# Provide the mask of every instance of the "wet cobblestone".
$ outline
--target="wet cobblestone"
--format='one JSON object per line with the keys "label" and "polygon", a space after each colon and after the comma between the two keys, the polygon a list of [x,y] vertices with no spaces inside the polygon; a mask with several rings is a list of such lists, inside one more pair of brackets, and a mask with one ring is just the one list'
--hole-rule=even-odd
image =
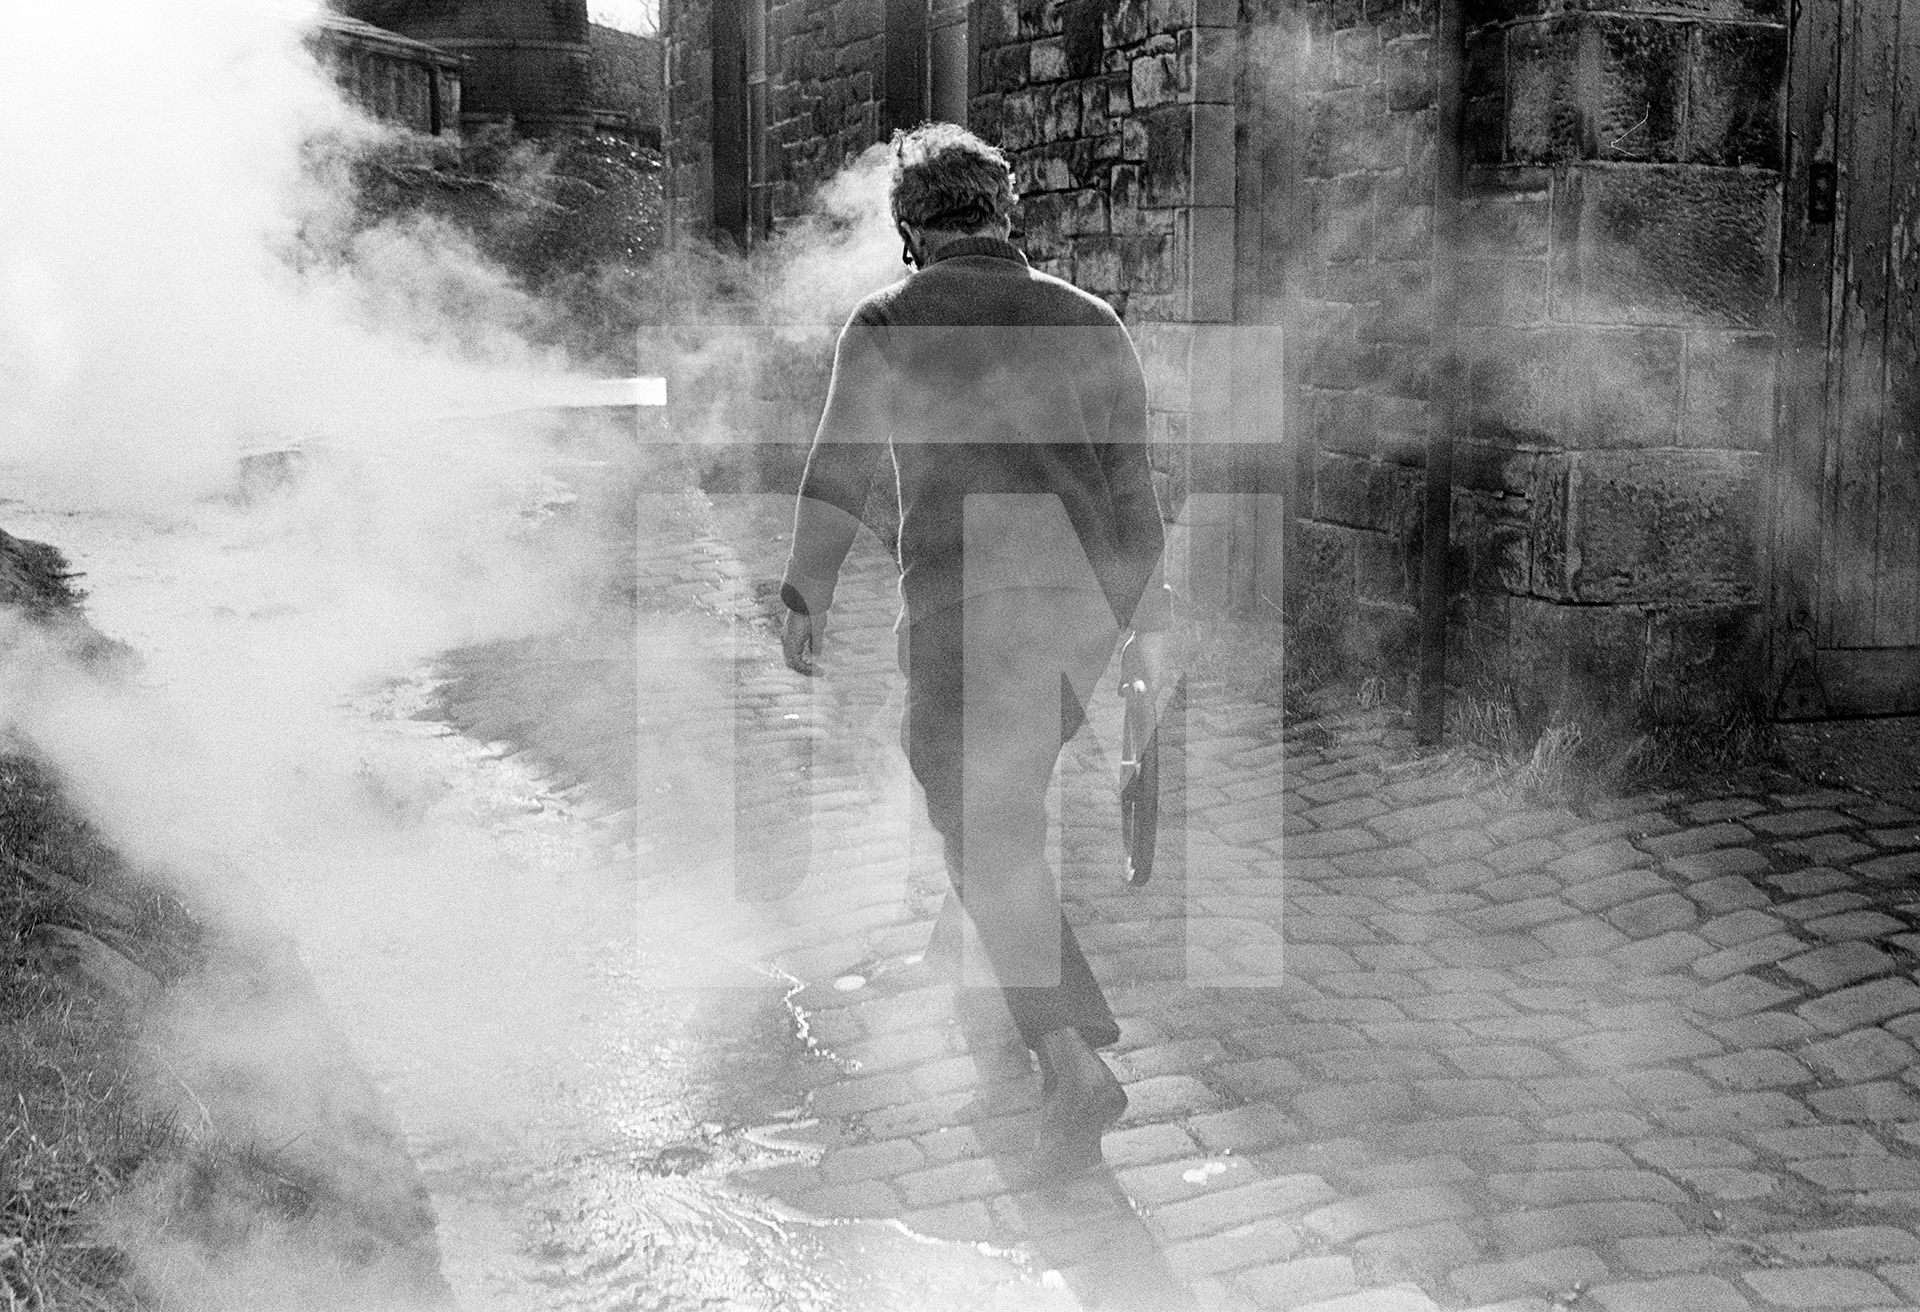
{"label": "wet cobblestone", "polygon": [[[737,822],[708,807],[725,851],[689,851],[688,868],[734,870],[726,888],[693,877],[655,890],[653,926],[795,977],[811,1031],[846,1064],[813,1090],[807,1110],[830,1128],[813,1170],[766,1175],[757,1185],[815,1213],[899,1216],[930,1234],[1026,1246],[1094,1305],[1165,1307],[1184,1284],[1208,1307],[1373,1312],[1405,1308],[1685,1310],[1911,1306],[1920,1294],[1920,1053],[1920,901],[1904,885],[1920,868],[1920,821],[1898,802],[1835,789],[1764,786],[1619,799],[1584,815],[1515,801],[1453,754],[1422,752],[1381,716],[1355,711],[1299,726],[1221,686],[1193,687],[1172,783],[1161,868],[1144,890],[1119,885],[1109,707],[1066,752],[1056,803],[1065,901],[1123,1022],[1114,1062],[1133,1103],[1108,1145],[1112,1177],[1051,1194],[1023,1175],[1037,1078],[1008,1047],[1004,1018],[956,1018],[952,991],[920,957],[946,886],[894,741],[899,711],[891,563],[864,537],[836,601],[824,678],[807,682],[780,667],[766,588],[784,553],[782,504],[743,498],[718,512],[730,535],[642,543],[642,595],[663,628],[697,609],[641,725],[640,791],[706,778]],[[685,842],[687,830],[641,808],[632,842]],[[754,859],[802,850],[750,901]]]}

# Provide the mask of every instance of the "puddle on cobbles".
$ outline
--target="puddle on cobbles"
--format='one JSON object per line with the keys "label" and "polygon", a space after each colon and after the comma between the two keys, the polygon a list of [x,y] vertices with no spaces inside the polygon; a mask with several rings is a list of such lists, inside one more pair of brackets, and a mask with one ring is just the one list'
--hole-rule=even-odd
{"label": "puddle on cobbles", "polygon": [[[506,1104],[537,1108],[529,1126],[475,1124],[421,1141],[417,1154],[440,1213],[448,1276],[465,1306],[476,1309],[732,1309],[789,1312],[1049,1311],[1081,1306],[1062,1281],[1016,1252],[917,1236],[894,1221],[814,1219],[739,1186],[758,1168],[819,1158],[806,1135],[805,1091],[853,1066],[809,1034],[797,978],[736,970],[730,981],[702,989],[676,985],[714,968],[603,930],[608,923],[644,924],[644,896],[624,871],[602,869],[579,878],[592,891],[583,899],[554,899],[546,915],[582,925],[575,946],[583,992],[568,1003],[577,1021],[563,1057],[523,1054]],[[568,823],[570,801],[542,795],[523,762],[415,730],[400,730],[401,741],[461,764],[442,779],[442,802],[484,819],[501,849],[522,852],[536,868],[566,844],[526,832]],[[432,680],[424,675],[384,691],[372,723],[404,724],[431,702]],[[434,1097],[432,1072],[415,1071],[400,1094],[401,1107]]]}

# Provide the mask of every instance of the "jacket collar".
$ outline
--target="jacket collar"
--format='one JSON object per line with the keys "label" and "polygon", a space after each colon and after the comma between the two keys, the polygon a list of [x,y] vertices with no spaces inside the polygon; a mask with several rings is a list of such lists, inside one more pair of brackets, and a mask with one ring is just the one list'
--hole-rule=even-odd
{"label": "jacket collar", "polygon": [[993,237],[975,236],[956,238],[942,245],[932,257],[930,264],[936,264],[951,258],[970,256],[985,256],[1014,261],[1024,265],[1028,264],[1027,258],[1021,250],[1009,241]]}

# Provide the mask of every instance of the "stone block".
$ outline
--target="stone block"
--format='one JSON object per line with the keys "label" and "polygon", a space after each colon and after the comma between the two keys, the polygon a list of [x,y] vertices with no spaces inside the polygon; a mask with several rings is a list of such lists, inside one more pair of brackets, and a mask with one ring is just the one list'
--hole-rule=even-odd
{"label": "stone block", "polygon": [[1313,489],[1314,518],[1323,522],[1377,530],[1386,528],[1390,524],[1394,491],[1392,467],[1375,460],[1354,458],[1333,453],[1321,453],[1315,458]]}
{"label": "stone block", "polygon": [[1269,1264],[1243,1273],[1237,1281],[1264,1306],[1296,1307],[1301,1304],[1346,1293],[1358,1287],[1352,1259],[1344,1256],[1321,1256]]}
{"label": "stone block", "polygon": [[1133,46],[1145,39],[1148,34],[1148,0],[1104,0],[1101,4],[1101,40],[1104,51],[1112,51]]}
{"label": "stone block", "polygon": [[1722,1051],[1721,1045],[1710,1037],[1680,1022],[1673,1022],[1666,1025],[1634,1031],[1614,1031],[1585,1035],[1563,1042],[1560,1046],[1570,1060],[1591,1070],[1609,1072],[1662,1063],[1680,1058],[1716,1055]]}
{"label": "stone block", "polygon": [[1367,25],[1338,30],[1333,33],[1330,50],[1333,86],[1347,88],[1368,86],[1377,79],[1381,37],[1374,27]]}
{"label": "stone block", "polygon": [[1064,42],[1060,37],[1033,42],[1028,48],[1028,63],[1027,78],[1032,83],[1057,82],[1069,76],[1069,66]]}
{"label": "stone block", "polygon": [[1307,107],[1307,126],[1302,158],[1303,170],[1308,176],[1330,178],[1362,170],[1390,167],[1390,137],[1385,99],[1370,89],[1353,88],[1333,91],[1314,99]]}
{"label": "stone block", "polygon": [[1774,174],[1690,166],[1588,166],[1568,171],[1554,194],[1555,251],[1551,310],[1556,318],[1577,322],[1659,324],[1690,327],[1763,329],[1770,326],[1778,284],[1779,202]]}
{"label": "stone block", "polygon": [[1379,399],[1368,393],[1346,390],[1315,390],[1304,393],[1300,400],[1306,413],[1305,428],[1313,449],[1359,456],[1373,456],[1377,451],[1375,416]]}
{"label": "stone block", "polygon": [[1686,398],[1680,425],[1682,445],[1760,451],[1770,449],[1773,438],[1773,412],[1775,341],[1771,336],[1698,332],[1686,334]]}
{"label": "stone block", "polygon": [[1505,159],[1506,131],[1506,107],[1505,100],[1507,33],[1504,28],[1469,32],[1466,39],[1462,115],[1463,148],[1467,161],[1474,165],[1498,165]]}
{"label": "stone block", "polygon": [[1507,31],[1505,159],[1516,162],[1550,162],[1580,158],[1584,121],[1579,102],[1580,23],[1576,17],[1557,17],[1515,26]]}
{"label": "stone block", "polygon": [[1901,1301],[1889,1287],[1866,1272],[1840,1266],[1805,1269],[1754,1270],[1742,1273],[1741,1280],[1769,1303],[1789,1308],[1847,1308],[1896,1305]]}
{"label": "stone block", "polygon": [[1764,937],[1732,946],[1702,957],[1692,963],[1692,969],[1705,980],[1716,980],[1796,955],[1805,949],[1805,943],[1791,934],[1771,934]]}
{"label": "stone block", "polygon": [[[1162,106],[1145,112],[1147,138],[1146,158],[1140,173],[1141,189],[1140,204],[1164,207],[1196,203],[1193,192],[1195,136],[1195,106],[1174,104]],[[1211,152],[1210,137],[1206,143]]]}
{"label": "stone block", "polygon": [[1113,238],[1119,265],[1118,290],[1152,293],[1172,292],[1176,286],[1176,271],[1174,259],[1174,241],[1167,235],[1146,235]]}
{"label": "stone block", "polygon": [[1875,976],[1893,973],[1898,966],[1892,957],[1868,945],[1856,942],[1844,942],[1814,950],[1783,962],[1782,969],[1817,989],[1835,990]]}
{"label": "stone block", "polygon": [[1377,252],[1380,259],[1389,261],[1426,260],[1430,257],[1432,234],[1432,206],[1422,201],[1409,203],[1391,200],[1384,190],[1375,220],[1375,235]]}
{"label": "stone block", "polygon": [[1682,108],[1685,101],[1690,28],[1644,16],[1589,16],[1581,32],[1582,46],[1598,46],[1592,55],[1582,52],[1597,68],[1590,115],[1592,139],[1581,153],[1602,159],[1671,162],[1680,159]]}
{"label": "stone block", "polygon": [[1354,1248],[1371,1283],[1386,1280],[1429,1281],[1442,1277],[1453,1268],[1476,1261],[1483,1255],[1477,1241],[1458,1222],[1442,1221],[1372,1235],[1357,1242]]}
{"label": "stone block", "polygon": [[1505,497],[1491,496],[1455,487],[1453,504],[1451,569],[1453,577],[1472,590],[1524,593],[1530,588],[1531,543],[1525,505]]}
{"label": "stone block", "polygon": [[[1185,283],[1187,321],[1197,323],[1228,323],[1233,319],[1234,268],[1233,261],[1235,215],[1230,208],[1191,206],[1179,211],[1174,232],[1178,280]],[[1222,400],[1231,394],[1224,387],[1202,393],[1206,396]],[[1202,106],[1197,109],[1210,111],[1219,107]]]}
{"label": "stone block", "polygon": [[1872,1080],[1904,1070],[1916,1060],[1916,1053],[1910,1043],[1883,1030],[1869,1027],[1847,1033],[1839,1037],[1810,1045],[1801,1051],[1801,1057],[1846,1084]]}
{"label": "stone block", "polygon": [[1319,1176],[1301,1174],[1282,1176],[1227,1190],[1206,1193],[1198,1197],[1161,1207],[1155,1214],[1156,1225],[1167,1238],[1174,1241],[1215,1233],[1257,1221],[1269,1222],[1276,1215],[1298,1212],[1325,1202],[1335,1193]]}
{"label": "stone block", "polygon": [[1476,1304],[1533,1293],[1557,1293],[1605,1280],[1609,1274],[1606,1264],[1591,1250],[1582,1246],[1552,1249],[1513,1261],[1464,1267],[1452,1272],[1451,1281],[1467,1299]]}
{"label": "stone block", "polygon": [[1895,977],[1842,989],[1811,1000],[1797,1009],[1800,1015],[1828,1033],[1838,1033],[1859,1025],[1870,1025],[1920,1010],[1920,986],[1905,977]]}
{"label": "stone block", "polygon": [[1187,80],[1174,52],[1137,56],[1131,61],[1129,87],[1132,106],[1141,111],[1179,102],[1185,99],[1189,88],[1182,84]]}
{"label": "stone block", "polygon": [[1382,68],[1385,78],[1388,110],[1395,113],[1425,109],[1430,106],[1433,96],[1430,38],[1423,35],[1398,39],[1387,43],[1382,52]]}
{"label": "stone block", "polygon": [[1622,905],[1607,912],[1607,918],[1615,927],[1633,938],[1644,938],[1671,930],[1684,928],[1693,924],[1698,916],[1697,910],[1689,900],[1674,893],[1664,893]]}
{"label": "stone block", "polygon": [[1179,51],[1189,66],[1189,93],[1194,102],[1233,105],[1239,64],[1238,32],[1232,27],[1197,27],[1183,30],[1179,35]]}
{"label": "stone block", "polygon": [[1498,329],[1473,333],[1466,344],[1469,387],[1469,433],[1475,441],[1498,447],[1560,445],[1565,421],[1564,386],[1566,363],[1572,351],[1572,336],[1563,329],[1519,330]]}
{"label": "stone block", "polygon": [[1365,284],[1362,290],[1369,308],[1362,318],[1358,329],[1361,340],[1424,345],[1429,340],[1432,318],[1429,267],[1425,261],[1391,262],[1355,267],[1365,270]]}
{"label": "stone block", "polygon": [[1209,1151],[1242,1153],[1258,1151],[1298,1136],[1298,1127],[1274,1106],[1262,1103],[1255,1103],[1222,1112],[1195,1117],[1187,1123],[1189,1131]]}
{"label": "stone block", "polygon": [[1471,1215],[1473,1210],[1463,1195],[1448,1185],[1385,1191],[1331,1205],[1307,1214],[1305,1224],[1331,1243],[1346,1243],[1358,1238],[1426,1223]]}
{"label": "stone block", "polygon": [[1637,1200],[1612,1200],[1522,1211],[1495,1216],[1487,1224],[1500,1252],[1517,1257],[1556,1249],[1652,1235],[1684,1234],[1687,1225],[1667,1205]]}
{"label": "stone block", "polygon": [[1046,0],[1014,0],[1018,17],[1018,34],[1024,38],[1032,38],[1059,33],[1061,16],[1057,5]]}
{"label": "stone block", "polygon": [[1602,1285],[1589,1291],[1588,1295],[1603,1312],[1751,1312],[1752,1305],[1737,1288],[1719,1276],[1697,1275],[1642,1282],[1626,1282]]}
{"label": "stone block", "polygon": [[[1504,260],[1522,256],[1535,257],[1547,254],[1551,214],[1548,190],[1537,170],[1475,170],[1462,217],[1467,258],[1477,260]],[[1539,187],[1526,184],[1539,181]]]}
{"label": "stone block", "polygon": [[1363,602],[1396,607],[1412,607],[1418,586],[1420,562],[1418,550],[1405,537],[1389,532],[1376,533],[1370,532],[1357,537],[1355,545],[1355,569],[1358,598]]}
{"label": "stone block", "polygon": [[1889,1081],[1880,1081],[1844,1088],[1822,1090],[1809,1095],[1807,1101],[1820,1115],[1833,1119],[1849,1121],[1888,1122],[1920,1119],[1920,1101],[1905,1086]]}
{"label": "stone block", "polygon": [[1100,73],[1103,53],[1102,24],[1104,5],[1101,0],[1069,0],[1061,9],[1061,31],[1060,45],[1064,61],[1064,76],[1075,79],[1091,78]]}
{"label": "stone block", "polygon": [[1890,1261],[1913,1261],[1920,1258],[1920,1240],[1910,1230],[1884,1225],[1860,1225],[1820,1230],[1778,1233],[1760,1236],[1760,1242],[1787,1261],[1807,1263],[1836,1263]]}
{"label": "stone block", "polygon": [[1586,449],[1675,445],[1680,411],[1682,344],[1680,335],[1671,331],[1641,330],[1571,334],[1561,339],[1568,351],[1564,360],[1565,372],[1556,394],[1563,407],[1560,428],[1566,445]]}
{"label": "stone block", "polygon": [[1783,148],[1783,111],[1788,58],[1788,39],[1785,27],[1702,23],[1694,31],[1685,157],[1691,162],[1727,166],[1745,165],[1774,170],[1781,168]]}
{"label": "stone block", "polygon": [[1266,1224],[1256,1224],[1223,1233],[1170,1245],[1166,1257],[1176,1273],[1187,1279],[1234,1271],[1260,1264],[1259,1271],[1290,1265],[1284,1260],[1297,1252],[1301,1244],[1300,1234],[1291,1228]]}
{"label": "stone block", "polygon": [[1581,455],[1570,461],[1568,580],[1570,595],[1584,603],[1653,603],[1666,606],[1757,602],[1761,585],[1757,514],[1764,503],[1761,462],[1743,453],[1641,452],[1598,452]]}

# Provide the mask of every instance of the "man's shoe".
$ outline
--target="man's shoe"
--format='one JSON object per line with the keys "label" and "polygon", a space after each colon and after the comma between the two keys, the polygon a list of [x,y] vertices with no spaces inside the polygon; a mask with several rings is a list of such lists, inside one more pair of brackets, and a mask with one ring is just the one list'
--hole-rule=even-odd
{"label": "man's shoe", "polygon": [[1101,1150],[1101,1135],[1126,1111],[1127,1095],[1105,1063],[1075,1029],[1065,1028],[1043,1036],[1036,1051],[1042,1073],[1044,1094],[1033,1162],[1034,1177],[1041,1183],[1070,1178],[1100,1169],[1105,1165]]}

